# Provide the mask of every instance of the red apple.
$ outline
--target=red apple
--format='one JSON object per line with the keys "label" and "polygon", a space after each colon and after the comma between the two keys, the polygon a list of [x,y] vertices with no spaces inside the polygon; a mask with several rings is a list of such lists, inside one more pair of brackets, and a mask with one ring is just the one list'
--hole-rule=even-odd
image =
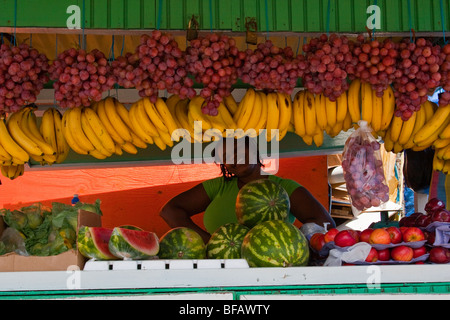
{"label": "red apple", "polygon": [[328,231],[325,235],[324,239],[326,243],[333,241],[334,241],[335,236],[339,233],[339,230],[335,228],[333,228],[329,230]]}
{"label": "red apple", "polygon": [[415,225],[415,217],[407,216],[409,217],[403,217],[399,222],[399,227],[410,227]]}
{"label": "red apple", "polygon": [[357,230],[348,229],[350,230],[347,230],[351,233],[354,238],[355,238],[356,242],[359,242],[360,241],[360,237],[361,231]]}
{"label": "red apple", "polygon": [[370,228],[368,228],[364,230],[361,233],[360,238],[360,242],[364,242],[369,243],[370,236],[374,229]]}
{"label": "red apple", "polygon": [[320,251],[325,244],[326,243],[324,237],[325,239],[325,235],[321,233],[314,233],[310,239],[310,244],[311,248],[315,249],[316,251]]}
{"label": "red apple", "polygon": [[355,235],[352,231],[351,233],[352,230],[344,230],[342,231],[341,231],[336,235],[334,239],[334,243],[338,246],[343,247],[351,246],[358,242],[357,241],[356,237],[355,239]]}
{"label": "red apple", "polygon": [[437,198],[433,198],[429,200],[425,206],[425,211],[430,214],[440,209],[444,209],[445,207],[445,206],[444,202]]}
{"label": "red apple", "polygon": [[427,253],[427,250],[425,246],[422,246],[418,248],[414,248],[413,251],[413,258],[417,258]]}
{"label": "red apple", "polygon": [[389,261],[391,256],[390,253],[390,249],[388,248],[384,248],[386,249],[378,250],[378,260],[381,261]]}
{"label": "red apple", "polygon": [[433,245],[435,241],[436,235],[435,231],[430,232],[426,231],[424,231],[425,238],[427,239],[427,244]]}
{"label": "red apple", "polygon": [[434,222],[450,222],[450,213],[448,210],[444,209],[440,209],[435,211],[431,214],[431,220]]}
{"label": "red apple", "polygon": [[402,234],[399,228],[393,226],[386,228],[386,230],[389,233],[390,237],[390,242],[393,244],[397,244],[401,242],[402,242]]}
{"label": "red apple", "polygon": [[413,258],[413,249],[409,247],[402,245],[400,246],[399,246],[392,248],[391,253],[392,260],[393,259],[397,261],[402,261],[407,262],[412,260]]}
{"label": "red apple", "polygon": [[385,230],[387,229],[381,228],[377,229],[375,229],[371,234],[369,239],[369,243],[374,244],[389,244],[391,243],[391,239],[388,231]]}
{"label": "red apple", "polygon": [[417,227],[408,227],[403,233],[403,241],[406,242],[413,242],[425,240],[425,236],[422,230]]}
{"label": "red apple", "polygon": [[365,260],[367,262],[374,262],[378,261],[378,252],[375,248],[371,248],[371,249],[368,255]]}
{"label": "red apple", "polygon": [[430,250],[430,254],[429,259],[431,262],[441,264],[450,262],[450,252],[447,248],[441,247],[435,247]]}
{"label": "red apple", "polygon": [[415,226],[419,227],[423,227],[423,228],[428,226],[432,221],[432,219],[431,215],[425,214],[421,214],[415,221]]}

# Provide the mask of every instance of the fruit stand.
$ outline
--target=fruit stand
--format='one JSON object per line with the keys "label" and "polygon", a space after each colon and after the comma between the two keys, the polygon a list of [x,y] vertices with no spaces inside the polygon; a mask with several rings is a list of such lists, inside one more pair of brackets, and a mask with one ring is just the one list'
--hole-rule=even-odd
{"label": "fruit stand", "polygon": [[[135,299],[214,299],[229,300],[330,298],[371,296],[450,297],[449,199],[431,199],[412,216],[402,217],[401,201],[391,199],[394,189],[384,172],[381,151],[400,159],[404,150],[434,149],[433,170],[448,175],[450,166],[450,46],[445,38],[450,27],[449,0],[331,1],[282,0],[208,1],[169,0],[135,1],[0,1],[0,161],[2,184],[0,189],[2,224],[0,230],[0,299],[68,298]],[[278,203],[273,217],[252,217],[256,205],[242,196],[236,210],[238,223],[218,228],[207,244],[188,228],[169,228],[157,214],[166,200],[205,179],[216,177],[217,166],[208,156],[214,141],[223,137],[240,137],[245,133],[258,139],[264,165],[284,177],[301,180],[324,207],[331,208],[327,159],[329,155],[342,155],[341,163],[350,202],[356,216],[370,210],[381,213],[382,224],[366,226],[357,231],[343,227],[308,230],[308,224],[288,223],[289,205]],[[269,187],[259,184],[248,190],[263,200]],[[45,180],[63,192],[49,196]],[[69,206],[71,195],[80,191],[81,202]],[[400,212],[400,221],[389,221],[388,211]],[[271,248],[283,248],[273,252],[254,246],[262,241]],[[276,196],[279,201],[290,199],[283,189]],[[201,215],[193,220],[202,226]],[[120,204],[126,198],[134,204]],[[438,91],[439,99],[430,99]]]}

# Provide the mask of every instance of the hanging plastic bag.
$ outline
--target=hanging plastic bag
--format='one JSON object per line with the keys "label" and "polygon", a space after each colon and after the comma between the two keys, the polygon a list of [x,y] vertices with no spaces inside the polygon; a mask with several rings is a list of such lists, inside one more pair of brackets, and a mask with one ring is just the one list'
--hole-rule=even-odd
{"label": "hanging plastic bag", "polygon": [[366,121],[360,120],[358,123],[359,127],[349,137],[346,142],[344,147],[342,165],[344,172],[344,177],[346,184],[348,193],[352,204],[357,210],[362,211],[374,206],[377,207],[389,200],[389,188],[386,183],[380,149],[380,145],[371,134],[372,129],[368,125]]}

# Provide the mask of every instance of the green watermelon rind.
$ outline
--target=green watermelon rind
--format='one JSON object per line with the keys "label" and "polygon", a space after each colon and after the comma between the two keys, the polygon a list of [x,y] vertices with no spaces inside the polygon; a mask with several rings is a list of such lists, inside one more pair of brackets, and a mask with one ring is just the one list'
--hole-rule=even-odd
{"label": "green watermelon rind", "polygon": [[285,189],[282,186],[275,182],[267,179],[259,179],[246,184],[239,190],[236,202],[236,215],[239,223],[251,228],[262,222],[272,220],[279,220],[288,221],[288,219],[290,208],[290,201],[289,196]]}
{"label": "green watermelon rind", "polygon": [[306,266],[309,261],[309,248],[307,238],[291,223],[279,220],[271,220],[259,224],[250,230],[245,237],[242,245],[241,256],[246,260],[250,267],[281,267]]}
{"label": "green watermelon rind", "polygon": [[92,235],[92,229],[96,227],[81,226],[78,231],[77,242],[77,247],[80,253],[85,257],[89,259],[104,260],[112,260],[117,259],[111,252],[107,253],[100,251],[98,247],[94,242],[94,238]]}
{"label": "green watermelon rind", "polygon": [[150,232],[154,237],[158,244],[155,248],[147,252],[141,249],[135,247],[127,241],[126,236],[124,232],[141,231],[117,227],[116,226],[113,230],[109,243],[109,249],[113,255],[120,259],[133,260],[142,260],[147,259],[157,254],[159,250],[159,241],[154,233]]}
{"label": "green watermelon rind", "polygon": [[243,225],[236,223],[228,223],[218,228],[211,236],[206,246],[207,256],[208,259],[241,259],[241,248],[243,240],[246,235],[250,229]]}
{"label": "green watermelon rind", "polygon": [[206,258],[206,246],[200,235],[192,229],[184,227],[177,227],[169,230],[160,238],[160,249],[158,255],[159,259],[202,259]]}

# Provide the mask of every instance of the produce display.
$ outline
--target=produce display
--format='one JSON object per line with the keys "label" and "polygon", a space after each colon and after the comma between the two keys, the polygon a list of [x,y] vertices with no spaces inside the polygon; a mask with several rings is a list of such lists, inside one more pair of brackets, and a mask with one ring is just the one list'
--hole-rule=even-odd
{"label": "produce display", "polygon": [[349,229],[341,230],[333,228],[324,233],[314,233],[308,241],[312,251],[320,257],[326,258],[332,250],[348,251],[361,242],[369,243],[372,248],[364,260],[348,263],[344,260],[344,264],[374,264],[429,263],[450,263],[450,212],[446,210],[443,202],[438,199],[434,198],[428,201],[425,208],[425,213],[417,212],[400,220],[398,226],[392,226],[373,229],[369,227],[361,231]]}

